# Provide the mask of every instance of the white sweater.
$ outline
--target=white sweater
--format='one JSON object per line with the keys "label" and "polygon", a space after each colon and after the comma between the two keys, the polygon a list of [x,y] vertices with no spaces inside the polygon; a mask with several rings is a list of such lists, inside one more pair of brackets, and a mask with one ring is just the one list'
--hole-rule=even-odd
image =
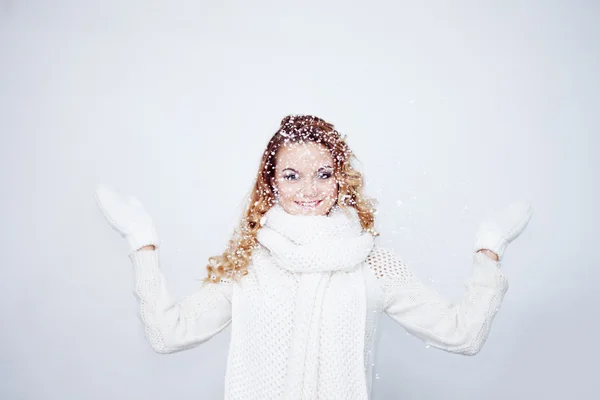
{"label": "white sweater", "polygon": [[[192,348],[208,340],[233,322],[235,331],[230,346],[225,384],[226,400],[280,399],[282,383],[276,378],[287,368],[279,356],[259,353],[251,344],[259,339],[257,331],[275,344],[280,340],[281,330],[266,326],[257,327],[244,323],[236,325],[236,321],[245,321],[236,312],[236,295],[243,286],[236,282],[223,281],[217,284],[207,284],[197,292],[177,302],[172,300],[166,287],[164,275],[160,272],[158,251],[138,251],[130,255],[135,271],[135,293],[141,305],[141,318],[146,328],[146,336],[153,349],[160,353],[171,353]],[[422,284],[392,252],[375,246],[361,268],[367,295],[364,356],[365,380],[368,394],[371,388],[374,338],[380,314],[384,312],[413,335],[430,345],[449,352],[470,355],[477,354],[486,340],[490,327],[508,287],[506,279],[499,269],[500,264],[479,253],[473,254],[474,273],[466,286],[467,290],[462,300],[455,304],[445,303],[435,291]],[[258,368],[235,365],[240,351],[249,359],[256,359]],[[267,257],[269,253],[262,247],[256,251]]]}

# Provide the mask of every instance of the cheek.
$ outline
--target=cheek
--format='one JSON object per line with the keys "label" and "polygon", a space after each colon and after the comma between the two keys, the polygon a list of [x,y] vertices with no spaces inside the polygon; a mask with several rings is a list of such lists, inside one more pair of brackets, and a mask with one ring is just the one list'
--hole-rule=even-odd
{"label": "cheek", "polygon": [[296,194],[297,190],[296,186],[289,182],[280,182],[277,186],[277,191],[280,197],[285,198],[293,196]]}
{"label": "cheek", "polygon": [[335,198],[337,197],[338,187],[337,181],[333,179],[328,179],[330,180],[323,181],[319,186],[320,192],[325,195],[329,197],[333,197]]}

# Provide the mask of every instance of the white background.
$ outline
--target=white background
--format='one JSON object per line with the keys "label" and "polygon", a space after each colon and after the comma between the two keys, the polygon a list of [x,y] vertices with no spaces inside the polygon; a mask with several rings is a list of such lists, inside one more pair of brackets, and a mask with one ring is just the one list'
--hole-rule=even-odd
{"label": "white background", "polygon": [[515,199],[532,202],[535,214],[524,234],[508,248],[503,266],[511,285],[483,351],[471,358],[429,349],[385,316],[381,322],[372,399],[596,399],[598,356],[598,273],[600,80],[600,6],[594,1],[495,1],[481,2],[353,1],[286,2],[248,1],[51,1],[0,0],[0,236],[0,398],[8,400],[67,399],[221,399],[230,328],[196,349],[172,355],[154,354],[145,340],[133,294],[133,276],[124,241],[107,224],[93,200],[93,187],[101,181],[140,198],[154,217],[162,239],[161,264],[175,299],[197,290],[207,257],[222,251],[240,215],[242,202],[253,182],[263,148],[286,114],[313,113],[337,125],[359,158],[367,181],[367,193],[379,200],[380,245],[390,247],[422,278],[451,300],[458,299],[471,272],[470,251],[476,229],[485,212],[502,209]]}

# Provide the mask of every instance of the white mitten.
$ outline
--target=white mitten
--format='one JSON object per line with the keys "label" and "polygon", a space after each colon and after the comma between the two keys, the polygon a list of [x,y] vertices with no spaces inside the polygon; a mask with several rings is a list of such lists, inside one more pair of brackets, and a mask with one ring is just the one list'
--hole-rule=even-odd
{"label": "white mitten", "polygon": [[531,218],[533,210],[530,204],[524,203],[515,203],[510,205],[508,209],[501,213],[495,215],[484,220],[477,233],[474,245],[474,251],[485,249],[490,250],[497,254],[500,260],[508,244],[517,238],[525,228]]}
{"label": "white mitten", "polygon": [[95,195],[95,200],[111,226],[121,234],[127,242],[132,252],[147,245],[159,246],[159,241],[156,229],[152,219],[138,199],[131,195],[124,197],[115,192],[110,186],[101,184],[96,186]]}

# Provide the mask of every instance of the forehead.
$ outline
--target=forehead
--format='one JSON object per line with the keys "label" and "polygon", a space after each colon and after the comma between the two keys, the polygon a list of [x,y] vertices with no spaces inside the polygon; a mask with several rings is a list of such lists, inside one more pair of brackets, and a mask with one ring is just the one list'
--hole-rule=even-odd
{"label": "forehead", "polygon": [[286,144],[280,147],[277,153],[276,160],[277,169],[292,168],[299,170],[301,169],[320,168],[326,165],[333,167],[333,160],[329,150],[323,145],[312,142],[306,142],[304,143],[296,143]]}

